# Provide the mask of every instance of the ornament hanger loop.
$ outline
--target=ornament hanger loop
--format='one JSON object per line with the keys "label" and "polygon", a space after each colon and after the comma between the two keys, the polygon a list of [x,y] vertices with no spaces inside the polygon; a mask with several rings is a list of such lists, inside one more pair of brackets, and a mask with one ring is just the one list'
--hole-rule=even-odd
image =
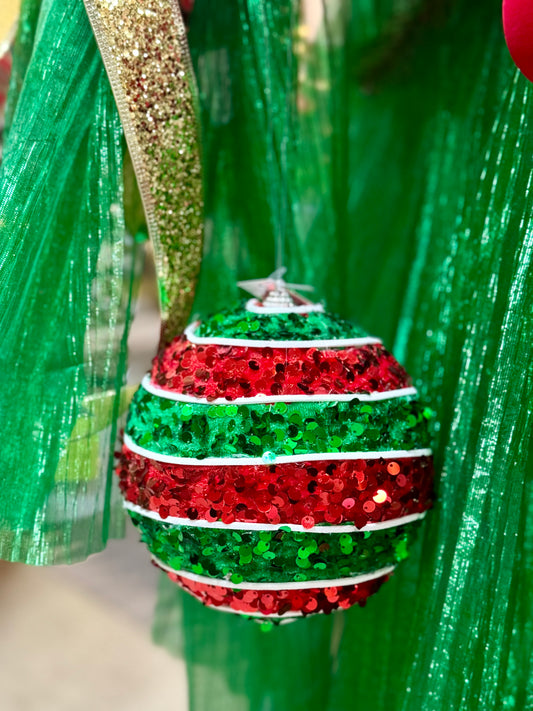
{"label": "ornament hanger loop", "polygon": [[256,297],[248,302],[246,309],[262,313],[266,311],[277,312],[283,312],[296,310],[301,311],[323,311],[323,306],[312,302],[294,291],[314,291],[314,287],[303,284],[289,284],[284,281],[283,276],[286,272],[286,267],[279,267],[270,276],[264,279],[248,280],[238,282],[239,287]]}

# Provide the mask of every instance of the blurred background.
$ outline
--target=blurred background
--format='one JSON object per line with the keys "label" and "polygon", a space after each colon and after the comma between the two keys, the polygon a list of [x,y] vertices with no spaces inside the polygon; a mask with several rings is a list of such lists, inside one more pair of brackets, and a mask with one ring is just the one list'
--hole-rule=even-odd
{"label": "blurred background", "polygon": [[[184,711],[188,708],[184,664],[152,643],[150,627],[156,600],[157,571],[151,566],[146,548],[139,543],[138,534],[128,521],[127,538],[111,541],[105,551],[80,564],[47,568],[35,568],[0,561],[0,710],[7,711],[95,711],[111,709],[115,711]],[[156,349],[159,332],[159,320],[153,263],[148,253],[134,322],[129,341],[131,355],[128,380],[135,385],[147,369]]]}

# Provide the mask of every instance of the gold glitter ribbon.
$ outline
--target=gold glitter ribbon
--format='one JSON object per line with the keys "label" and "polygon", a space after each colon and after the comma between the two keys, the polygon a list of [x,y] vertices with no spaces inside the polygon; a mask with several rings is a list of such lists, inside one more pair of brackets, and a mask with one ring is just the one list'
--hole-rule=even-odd
{"label": "gold glitter ribbon", "polygon": [[184,22],[176,0],[83,0],[109,77],[118,108],[144,206],[149,234],[153,245],[159,285],[162,320],[161,347],[167,343],[182,330],[189,315],[202,254],[203,222],[203,197],[199,139],[196,115],[196,85],[189,54]]}

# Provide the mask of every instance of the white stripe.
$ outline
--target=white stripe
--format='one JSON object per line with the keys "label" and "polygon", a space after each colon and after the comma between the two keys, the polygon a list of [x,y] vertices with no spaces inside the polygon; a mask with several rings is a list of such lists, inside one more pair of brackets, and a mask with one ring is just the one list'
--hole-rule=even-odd
{"label": "white stripe", "polygon": [[[280,624],[287,624],[297,619],[304,617],[303,611],[286,612],[281,614],[275,613],[248,612],[234,609],[228,606],[216,606],[211,603],[207,603],[203,601],[190,590],[184,587],[183,590],[210,609],[225,613],[231,613],[256,619],[267,622],[270,621],[275,621]],[[324,614],[323,610],[305,613],[305,616],[320,614]]]}
{"label": "white stripe", "polygon": [[351,524],[335,525],[321,524],[308,528],[295,524],[267,524],[248,522],[234,522],[227,524],[221,521],[209,521],[201,519],[192,519],[173,517],[162,518],[158,513],[141,507],[128,501],[123,501],[124,508],[128,510],[150,519],[175,526],[188,526],[209,529],[224,529],[242,531],[278,531],[284,527],[296,532],[329,534],[352,532],[378,531],[409,524],[422,519],[426,516],[426,512],[418,513],[377,523],[370,523],[361,528]]}
{"label": "white stripe", "polygon": [[257,299],[251,298],[253,299],[248,300],[245,307],[247,311],[258,314],[268,315],[271,314],[279,314],[298,313],[303,314],[313,312],[324,312],[324,306],[319,303],[308,303],[301,305],[295,305],[287,307],[260,306]]}
{"label": "white stripe", "polygon": [[316,589],[331,587],[342,587],[359,584],[376,579],[393,572],[396,566],[389,566],[369,573],[351,577],[313,581],[308,580],[299,582],[291,581],[279,583],[257,583],[244,581],[238,585],[227,580],[198,575],[187,571],[175,570],[165,564],[153,555],[152,559],[157,566],[166,571],[192,581],[217,587],[240,590],[251,590],[264,591]]}
{"label": "white stripe", "polygon": [[342,394],[334,395],[329,394],[299,395],[284,395],[274,396],[261,394],[251,397],[242,397],[230,400],[223,398],[217,398],[213,400],[188,395],[164,389],[154,384],[149,373],[144,376],[141,386],[148,392],[158,397],[178,402],[208,405],[222,404],[226,405],[255,404],[267,404],[281,402],[346,402],[354,400],[367,401],[379,401],[416,395],[417,391],[415,387],[410,387],[388,391],[365,393]]}
{"label": "white stripe", "polygon": [[202,466],[234,466],[276,465],[280,464],[316,461],[338,461],[360,459],[393,459],[414,458],[432,455],[432,449],[397,450],[323,453],[312,453],[292,455],[279,455],[272,461],[266,461],[261,457],[208,457],[201,459],[190,457],[182,457],[157,453],[136,444],[129,435],[124,433],[124,445],[130,450],[140,456],[160,462],[170,464]]}
{"label": "white stripe", "polygon": [[194,332],[201,322],[197,321],[189,325],[185,330],[185,335],[190,342],[198,345],[203,344],[210,345],[226,345],[248,347],[295,348],[304,348],[335,349],[349,347],[358,347],[366,345],[378,344],[382,343],[380,339],[372,337],[365,337],[349,339],[307,340],[261,340],[230,338],[222,337],[205,337],[195,336]]}

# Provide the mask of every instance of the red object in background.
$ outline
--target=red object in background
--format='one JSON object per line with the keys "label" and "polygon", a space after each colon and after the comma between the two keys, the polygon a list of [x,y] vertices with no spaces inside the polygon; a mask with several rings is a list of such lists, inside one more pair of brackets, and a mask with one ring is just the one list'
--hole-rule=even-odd
{"label": "red object in background", "polygon": [[9,52],[0,58],[0,115],[2,114],[7,96],[7,92],[11,70],[11,54]]}
{"label": "red object in background", "polygon": [[193,9],[194,5],[194,0],[180,0],[180,4],[182,9],[184,13],[191,13]]}
{"label": "red object in background", "polygon": [[503,0],[503,25],[506,42],[510,53],[515,63],[521,71],[529,80],[533,82],[533,0]]}

